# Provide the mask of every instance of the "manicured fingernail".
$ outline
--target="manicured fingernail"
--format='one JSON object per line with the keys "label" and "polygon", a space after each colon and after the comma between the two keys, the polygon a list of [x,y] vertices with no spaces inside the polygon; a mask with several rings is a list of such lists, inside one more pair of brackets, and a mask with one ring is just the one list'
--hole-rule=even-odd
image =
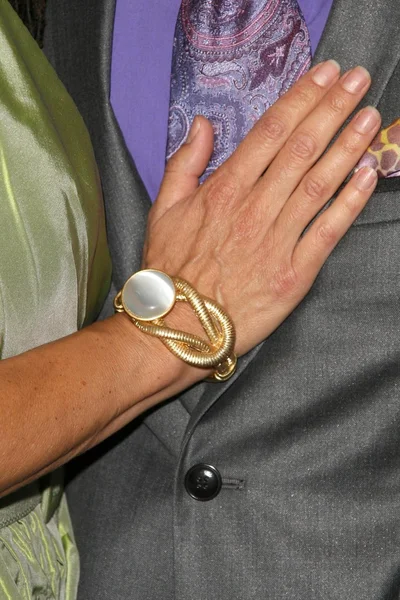
{"label": "manicured fingernail", "polygon": [[373,107],[368,107],[361,110],[356,116],[353,122],[354,128],[357,132],[361,134],[365,134],[370,132],[377,127],[380,122],[380,115],[378,111]]}
{"label": "manicured fingernail", "polygon": [[318,65],[315,69],[312,74],[312,78],[315,83],[321,87],[325,87],[335,80],[338,76],[340,72],[340,65],[334,60],[329,60]]}
{"label": "manicured fingernail", "polygon": [[362,167],[354,176],[354,182],[357,188],[361,191],[367,191],[376,185],[377,180],[378,176],[376,171],[370,167]]}
{"label": "manicured fingernail", "polygon": [[369,83],[371,79],[369,73],[364,67],[358,66],[344,75],[342,79],[342,85],[344,89],[350,93],[354,94],[358,93],[364,89]]}
{"label": "manicured fingernail", "polygon": [[200,120],[196,117],[195,117],[186,140],[186,143],[189,144],[193,141],[197,134],[200,128]]}

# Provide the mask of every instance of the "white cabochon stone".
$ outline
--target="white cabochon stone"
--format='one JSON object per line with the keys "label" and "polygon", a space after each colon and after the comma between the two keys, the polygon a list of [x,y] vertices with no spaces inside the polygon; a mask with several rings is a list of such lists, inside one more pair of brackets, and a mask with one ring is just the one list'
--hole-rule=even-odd
{"label": "white cabochon stone", "polygon": [[174,305],[176,297],[176,292],[174,284],[171,278],[167,275],[159,271],[150,269],[137,272],[127,281],[124,287],[122,295],[122,301],[125,308],[131,316],[140,320],[144,320],[148,321],[160,318],[168,313]]}

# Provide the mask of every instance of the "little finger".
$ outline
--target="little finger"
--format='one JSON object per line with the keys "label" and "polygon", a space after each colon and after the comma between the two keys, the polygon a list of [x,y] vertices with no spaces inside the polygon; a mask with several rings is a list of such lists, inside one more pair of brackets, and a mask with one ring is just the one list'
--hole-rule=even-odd
{"label": "little finger", "polygon": [[378,178],[375,170],[369,167],[362,167],[353,177],[336,199],[315,221],[298,243],[293,254],[292,263],[295,272],[301,273],[305,286],[309,289],[325,261],[356,219],[370,198],[376,186]]}

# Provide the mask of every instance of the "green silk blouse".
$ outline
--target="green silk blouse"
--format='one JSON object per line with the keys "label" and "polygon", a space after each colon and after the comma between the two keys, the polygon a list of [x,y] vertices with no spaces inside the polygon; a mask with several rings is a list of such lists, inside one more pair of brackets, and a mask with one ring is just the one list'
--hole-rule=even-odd
{"label": "green silk blouse", "polygon": [[[7,1],[0,0],[0,358],[4,359],[74,332],[96,317],[108,291],[111,269],[106,237],[101,188],[91,143],[85,126],[72,100],[43,54]],[[0,599],[11,600],[75,600],[79,574],[79,562],[60,475],[58,471],[51,476],[0,500]],[[45,424],[37,436],[45,437],[47,433]]]}

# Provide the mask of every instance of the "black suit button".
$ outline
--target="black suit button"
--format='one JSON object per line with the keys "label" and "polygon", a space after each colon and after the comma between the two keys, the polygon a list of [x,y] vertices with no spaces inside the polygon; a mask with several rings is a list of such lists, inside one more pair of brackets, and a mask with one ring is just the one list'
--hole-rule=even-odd
{"label": "black suit button", "polygon": [[222,483],[221,475],[215,467],[205,464],[200,464],[191,468],[186,475],[185,480],[185,487],[189,495],[196,500],[203,501],[208,501],[216,497],[219,493],[221,489]]}

